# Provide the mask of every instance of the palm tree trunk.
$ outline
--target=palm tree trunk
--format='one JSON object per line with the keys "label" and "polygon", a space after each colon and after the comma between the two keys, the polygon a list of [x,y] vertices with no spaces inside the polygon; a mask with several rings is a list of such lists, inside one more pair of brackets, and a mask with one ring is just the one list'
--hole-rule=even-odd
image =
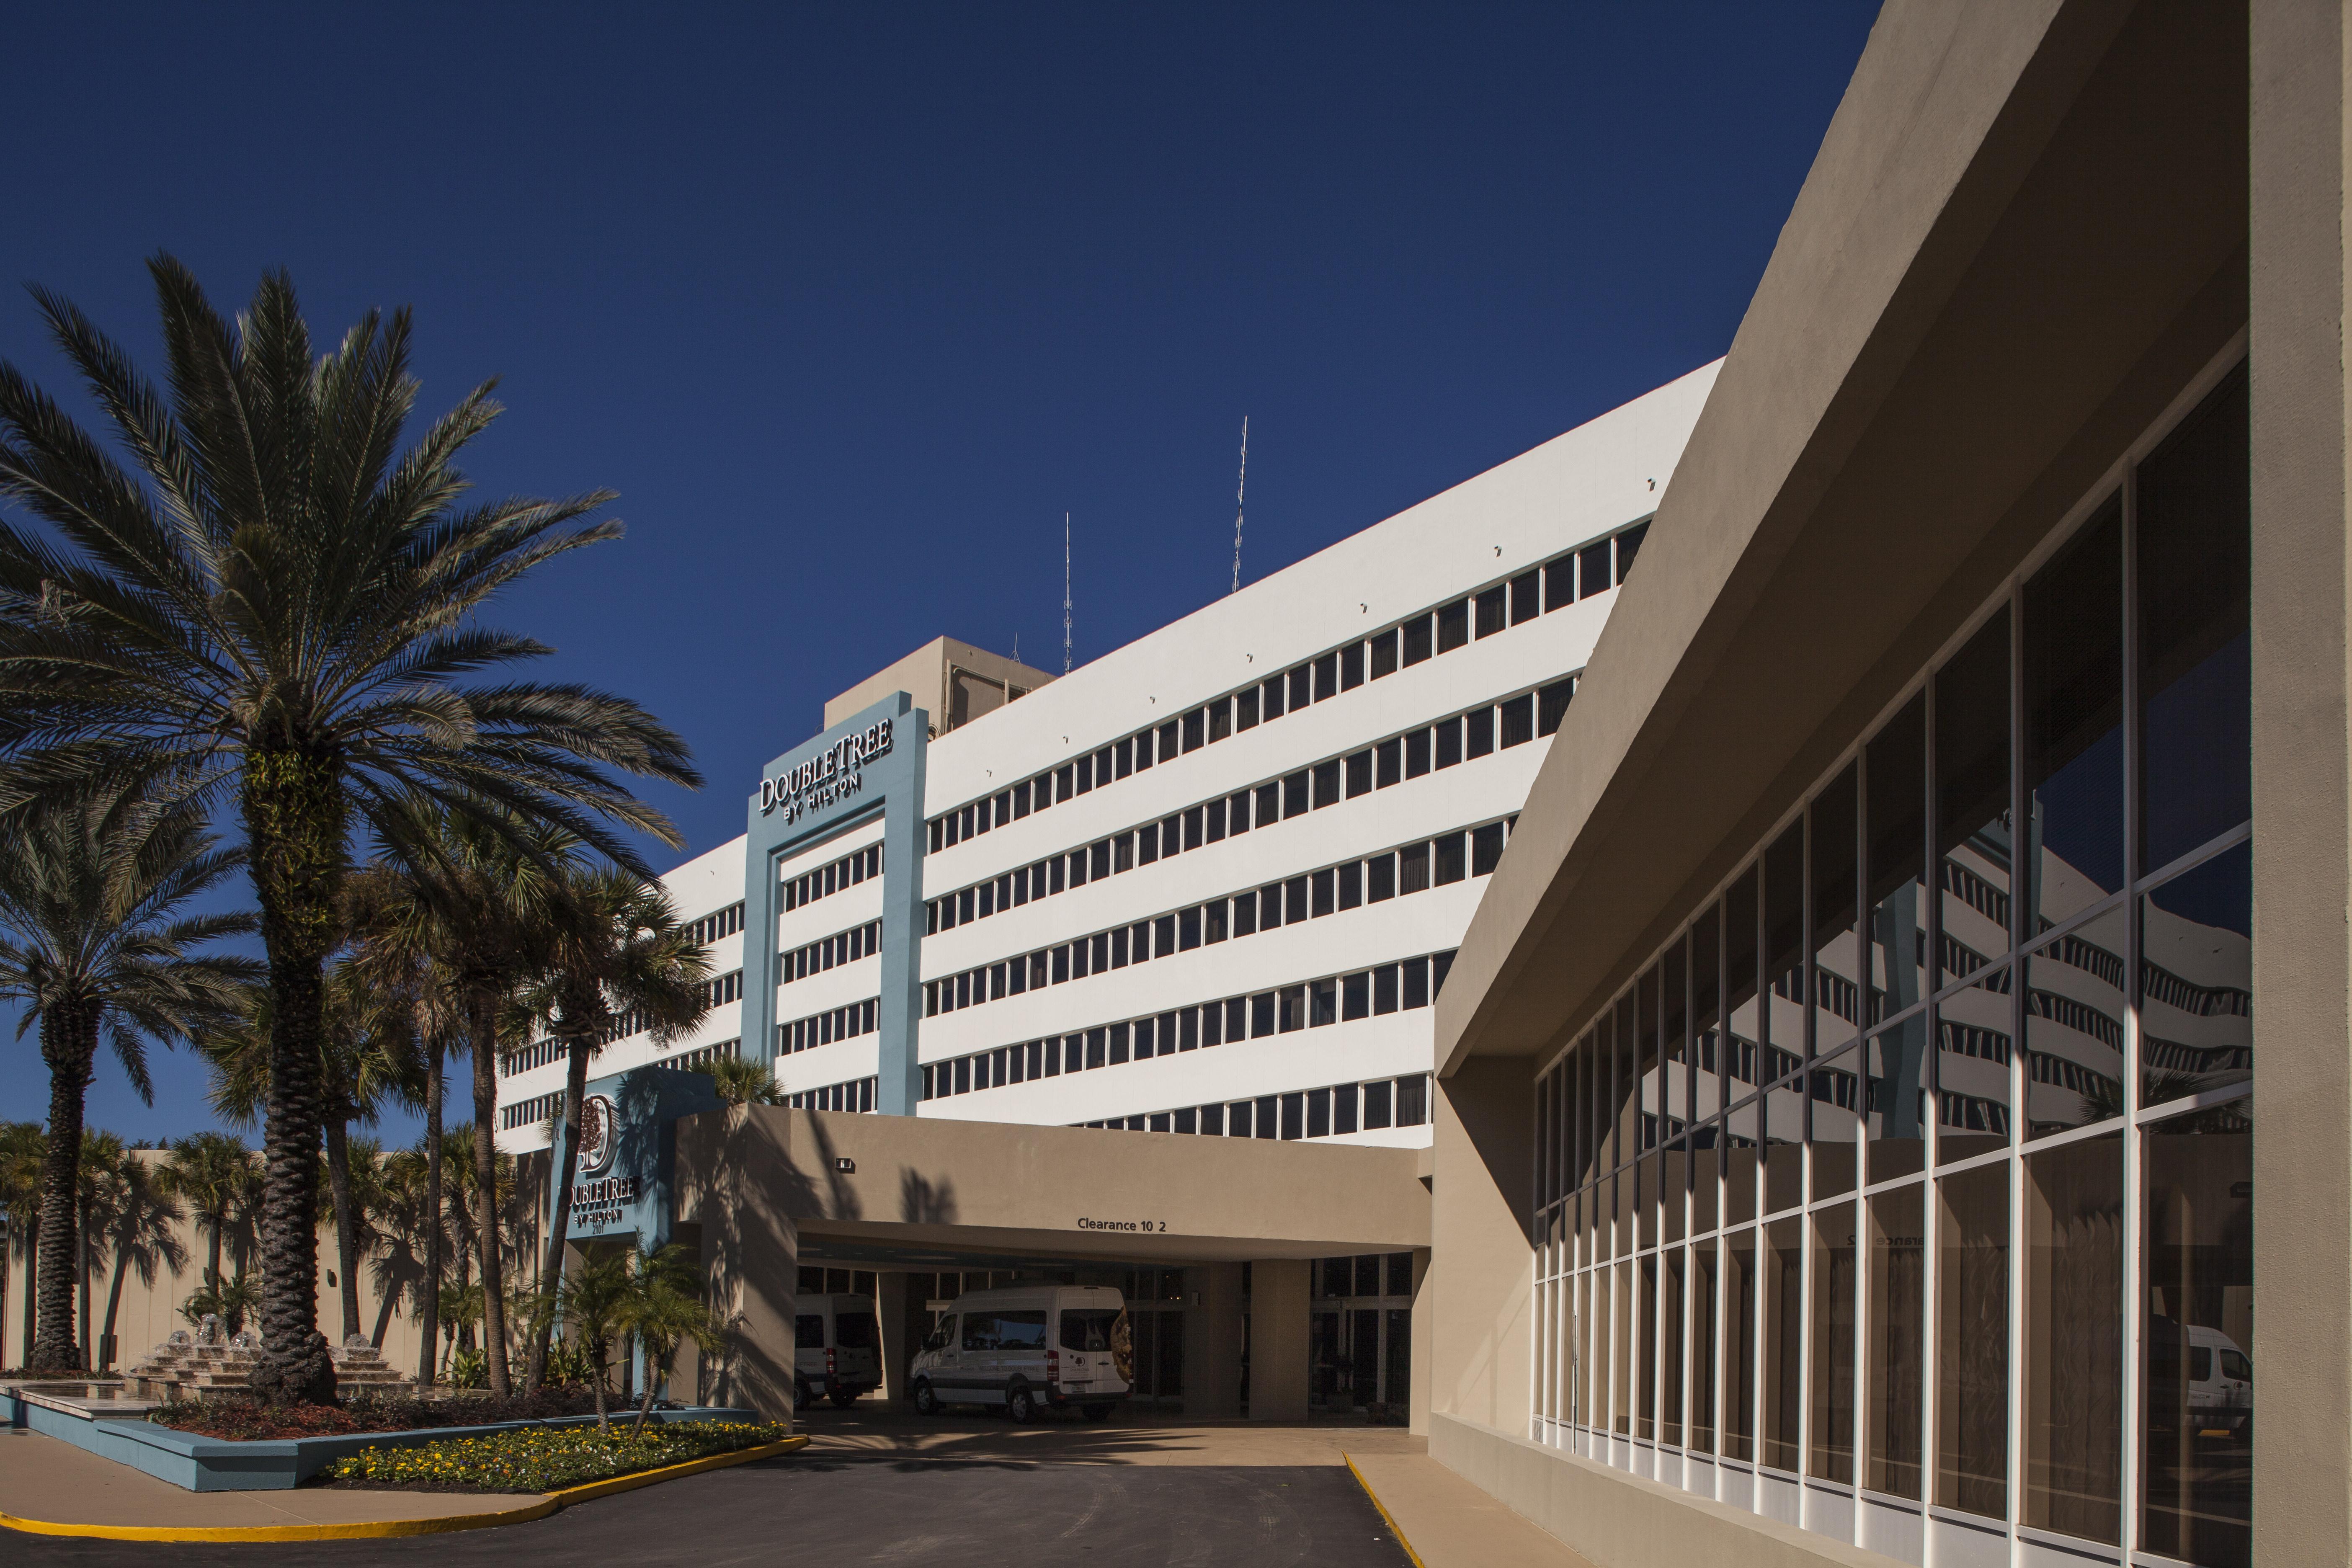
{"label": "palm tree trunk", "polygon": [[342,1329],[341,1340],[347,1342],[360,1334],[360,1309],[356,1278],[356,1241],[354,1231],[347,1121],[338,1117],[328,1120],[325,1134],[331,1190],[337,1234]]}
{"label": "palm tree trunk", "polygon": [[[587,1037],[575,1035],[569,1041],[567,1075],[563,1104],[563,1121],[560,1132],[557,1184],[541,1279],[560,1283],[577,1168],[581,1122],[590,1046]],[[534,1336],[526,1388],[535,1393],[543,1380],[556,1314],[550,1313],[539,1326]]]}
{"label": "palm tree trunk", "polygon": [[484,1304],[484,1335],[488,1388],[495,1397],[510,1394],[505,1327],[504,1273],[499,1244],[495,1135],[497,1113],[497,1044],[495,1020],[487,999],[477,999],[472,1011],[472,1037],[476,1192]]}
{"label": "palm tree trunk", "polygon": [[26,1360],[30,1369],[79,1371],[82,1363],[71,1328],[79,1213],[79,1161],[82,1138],[83,1102],[97,1043],[98,1016],[61,1007],[45,1011],[40,1021],[41,1044],[51,1075],[51,1100],[38,1235],[38,1298],[37,1335]]}
{"label": "palm tree trunk", "polygon": [[22,1333],[20,1337],[20,1363],[28,1368],[33,1364],[33,1350],[37,1335],[37,1310],[38,1282],[38,1215],[37,1210],[33,1220],[37,1236],[24,1247],[25,1271]]}
{"label": "palm tree trunk", "polygon": [[289,748],[247,752],[241,797],[272,999],[262,1222],[262,1353],[249,1381],[272,1404],[333,1402],[336,1378],[326,1342],[317,1326],[317,1156],[324,1110],[320,1089],[325,960],[338,938],[336,895],[345,867],[345,805],[331,761]]}
{"label": "palm tree trunk", "polygon": [[442,1224],[443,1187],[442,1169],[444,1063],[442,1043],[437,1037],[429,1037],[426,1095],[426,1185],[425,1202],[425,1272],[420,1328],[421,1359],[417,1384],[422,1391],[435,1384],[439,1329],[438,1305],[444,1268]]}
{"label": "palm tree trunk", "polygon": [[206,1285],[217,1302],[222,1288],[221,1266],[224,1231],[226,1222],[226,1209],[209,1215],[206,1221],[207,1241],[207,1258]]}
{"label": "palm tree trunk", "polygon": [[115,1333],[123,1286],[130,1263],[131,1247],[127,1244],[118,1246],[112,1269],[107,1303],[100,1331],[101,1340]]}
{"label": "palm tree trunk", "polygon": [[91,1262],[89,1245],[92,1216],[86,1209],[78,1221],[76,1239],[79,1308],[79,1364],[85,1371],[95,1366],[95,1346],[92,1338]]}

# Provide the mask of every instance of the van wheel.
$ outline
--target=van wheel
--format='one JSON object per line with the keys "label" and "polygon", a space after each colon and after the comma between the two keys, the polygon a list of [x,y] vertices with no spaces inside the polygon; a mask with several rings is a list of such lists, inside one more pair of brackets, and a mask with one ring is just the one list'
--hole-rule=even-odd
{"label": "van wheel", "polygon": [[1087,1420],[1097,1422],[1107,1419],[1111,1412],[1112,1406],[1107,1404],[1089,1404],[1082,1406],[1082,1414]]}
{"label": "van wheel", "polygon": [[934,1416],[940,1413],[941,1406],[931,1384],[925,1380],[916,1382],[912,1391],[912,1401],[917,1413],[926,1416]]}
{"label": "van wheel", "polygon": [[845,1410],[852,1407],[859,1396],[858,1391],[846,1389],[834,1392],[828,1396],[835,1408]]}
{"label": "van wheel", "polygon": [[1015,1384],[1007,1395],[1006,1411],[1011,1420],[1017,1424],[1027,1425],[1034,1419],[1038,1408],[1031,1390],[1025,1384]]}
{"label": "van wheel", "polygon": [[813,1405],[814,1399],[812,1389],[806,1382],[796,1379],[793,1385],[793,1409],[796,1413],[805,1411]]}

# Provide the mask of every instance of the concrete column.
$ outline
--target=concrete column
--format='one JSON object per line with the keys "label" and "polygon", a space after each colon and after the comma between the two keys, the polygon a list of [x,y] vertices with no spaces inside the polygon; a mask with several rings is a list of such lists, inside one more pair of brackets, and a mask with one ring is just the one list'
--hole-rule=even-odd
{"label": "concrete column", "polygon": [[1184,1408],[1188,1417],[1229,1418],[1238,1417],[1243,1328],[1242,1264],[1220,1263],[1192,1267],[1185,1271],[1190,1296],[1185,1315]]}
{"label": "concrete column", "polygon": [[905,1373],[915,1350],[908,1342],[908,1276],[901,1272],[885,1272],[877,1277],[877,1303],[881,1339],[880,1355],[883,1382],[878,1397],[894,1401],[903,1397]]}
{"label": "concrete column", "polygon": [[1432,1259],[1430,1249],[1417,1247],[1412,1255],[1413,1299],[1411,1333],[1411,1358],[1408,1409],[1410,1431],[1415,1435],[1427,1436],[1433,1348],[1432,1327],[1433,1307],[1428,1287]]}
{"label": "concrete column", "polygon": [[1432,1353],[1427,1384],[1429,1408],[1524,1437],[1528,1412],[1528,1342],[1532,1295],[1531,1241],[1528,1220],[1531,1151],[1530,1061],[1524,1058],[1472,1058],[1450,1076],[1436,1079],[1432,1265],[1417,1297],[1416,1327],[1425,1316]]}
{"label": "concrete column", "polygon": [[2352,605],[2347,498],[2345,320],[2352,295],[2345,233],[2347,53],[2343,8],[2303,0],[2252,0],[2250,21],[2250,325],[2254,980],[2259,1022],[2254,1101],[2256,1363],[2270,1369],[2253,1438],[2253,1562],[2352,1562],[2352,1353],[2345,1307],[2352,1298],[2352,954],[2345,930],[2352,898],[2352,790],[2347,790],[2347,752],[2352,751]]}
{"label": "concrete column", "polygon": [[1250,1419],[1259,1421],[1303,1422],[1307,1416],[1311,1351],[1309,1307],[1311,1262],[1298,1259],[1261,1259],[1252,1265]]}
{"label": "concrete column", "polygon": [[730,1337],[726,1348],[712,1357],[716,1374],[709,1378],[713,1403],[747,1406],[773,1420],[790,1420],[795,1361],[794,1300],[797,1288],[797,1226],[775,1199],[791,1173],[789,1113],[762,1107],[738,1107],[688,1118],[680,1123],[677,1152],[681,1217],[701,1223],[703,1264],[714,1309]]}

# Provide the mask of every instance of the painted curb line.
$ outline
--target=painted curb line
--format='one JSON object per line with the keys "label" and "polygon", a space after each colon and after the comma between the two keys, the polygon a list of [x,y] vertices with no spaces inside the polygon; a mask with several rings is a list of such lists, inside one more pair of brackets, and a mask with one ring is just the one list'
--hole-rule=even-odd
{"label": "painted curb line", "polygon": [[1343,1451],[1342,1458],[1353,1476],[1415,1568],[1425,1568],[1423,1562],[1352,1458]]}
{"label": "painted curb line", "polygon": [[527,1522],[549,1517],[562,1508],[692,1475],[794,1451],[808,1445],[810,1437],[803,1433],[766,1445],[553,1491],[508,1510],[418,1519],[313,1525],[209,1527],[131,1526],[41,1521],[0,1512],[0,1527],[29,1534],[126,1541],[187,1542],[281,1542],[394,1538],[450,1532]]}

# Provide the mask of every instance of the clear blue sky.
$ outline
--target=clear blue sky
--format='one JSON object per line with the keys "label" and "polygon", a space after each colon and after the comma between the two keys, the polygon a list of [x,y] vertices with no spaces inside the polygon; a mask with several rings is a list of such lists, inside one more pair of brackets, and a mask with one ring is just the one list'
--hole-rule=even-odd
{"label": "clear blue sky", "polygon": [[[1250,416],[1248,577],[1263,575],[1724,353],[1864,43],[1876,6],[1861,0],[1772,5],[391,6],[19,7],[0,65],[12,157],[0,278],[63,289],[152,365],[157,358],[142,258],[167,247],[233,304],[268,266],[291,269],[322,346],[368,306],[415,308],[425,414],[494,374],[510,411],[472,454],[470,470],[490,492],[618,489],[627,541],[572,558],[506,602],[498,618],[559,648],[541,669],[636,697],[688,737],[711,787],[653,792],[698,852],[740,832],[761,763],[816,730],[825,698],[941,632],[1051,667],[1059,659],[1062,512],[1075,517],[1076,656],[1081,663],[1201,605],[1227,586],[1238,427]],[[146,1138],[208,1125],[197,1069],[163,1057],[151,1110],[102,1063],[90,1121]],[[0,289],[0,357],[68,391],[26,299]],[[47,1078],[31,1039],[0,1045],[0,1119],[44,1116]]]}

